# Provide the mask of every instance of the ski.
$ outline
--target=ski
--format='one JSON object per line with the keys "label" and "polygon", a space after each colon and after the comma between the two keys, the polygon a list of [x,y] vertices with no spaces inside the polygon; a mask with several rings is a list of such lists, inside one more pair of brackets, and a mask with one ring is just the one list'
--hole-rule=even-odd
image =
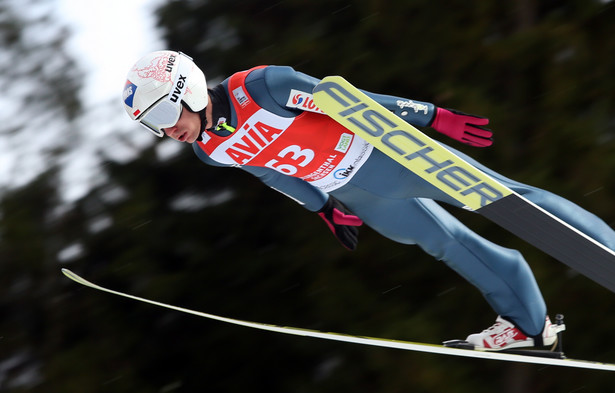
{"label": "ski", "polygon": [[439,345],[368,337],[351,335],[275,325],[235,319],[219,316],[146,299],[100,286],[87,280],[67,269],[63,268],[62,273],[67,277],[76,282],[89,288],[157,306],[193,315],[236,325],[257,329],[274,332],[357,344],[421,352],[446,355],[513,362],[578,368],[611,371],[615,371],[615,364],[604,363],[591,361],[562,358],[555,358],[517,353],[488,352],[450,347]]}
{"label": "ski", "polygon": [[463,204],[467,208],[480,214],[611,291],[615,292],[615,252],[536,205],[476,168],[382,106],[339,76],[331,76],[323,79],[313,90],[314,101],[321,110],[341,124],[405,167]]}

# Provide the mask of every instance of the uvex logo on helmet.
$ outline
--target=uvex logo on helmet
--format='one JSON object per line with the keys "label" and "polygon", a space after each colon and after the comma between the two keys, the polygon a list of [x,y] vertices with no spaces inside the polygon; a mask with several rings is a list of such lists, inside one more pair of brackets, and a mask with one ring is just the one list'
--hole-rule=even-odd
{"label": "uvex logo on helmet", "polygon": [[172,72],[175,62],[176,56],[171,54],[169,57],[165,70],[170,73]]}
{"label": "uvex logo on helmet", "polygon": [[186,80],[187,77],[181,74],[180,74],[175,85],[173,92],[170,98],[171,101],[176,103],[180,96],[180,93],[187,87]]}

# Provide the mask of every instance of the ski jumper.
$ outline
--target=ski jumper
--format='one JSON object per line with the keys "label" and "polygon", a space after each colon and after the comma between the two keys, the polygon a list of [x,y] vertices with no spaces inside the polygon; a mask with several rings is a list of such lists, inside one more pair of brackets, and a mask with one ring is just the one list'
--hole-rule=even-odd
{"label": "ski jumper", "polygon": [[[528,336],[537,336],[542,332],[547,311],[544,301],[530,267],[518,251],[502,247],[487,240],[472,231],[441,207],[438,202],[464,207],[449,196],[380,152],[315,108],[310,102],[312,89],[320,81],[289,67],[268,66],[237,73],[222,83],[231,103],[231,118],[226,122],[237,130],[229,135],[206,132],[202,140],[192,145],[199,159],[210,165],[239,167],[253,174],[266,184],[292,198],[311,211],[320,210],[330,194],[342,202],[369,226],[384,236],[400,243],[417,245],[430,255],[442,261],[479,289],[492,308],[500,315],[510,320]],[[521,195],[610,248],[615,249],[615,232],[599,218],[567,200],[549,192],[511,180],[487,168],[464,154],[445,145],[451,151]],[[436,111],[434,104],[366,92],[369,96],[406,121],[416,126],[429,125]]]}

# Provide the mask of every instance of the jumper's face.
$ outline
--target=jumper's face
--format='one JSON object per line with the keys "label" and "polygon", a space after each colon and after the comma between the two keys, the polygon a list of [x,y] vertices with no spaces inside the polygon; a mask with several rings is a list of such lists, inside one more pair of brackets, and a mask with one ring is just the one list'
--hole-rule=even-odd
{"label": "jumper's face", "polygon": [[[180,142],[193,143],[198,139],[201,131],[201,120],[199,114],[190,111],[184,108],[179,119],[175,125],[170,127],[164,128],[163,130],[166,135]],[[211,104],[206,107],[206,113],[207,123],[206,128],[211,128]]]}
{"label": "jumper's face", "polygon": [[171,138],[181,142],[193,143],[199,137],[201,123],[199,115],[184,108],[179,119],[175,125],[163,129],[164,133]]}

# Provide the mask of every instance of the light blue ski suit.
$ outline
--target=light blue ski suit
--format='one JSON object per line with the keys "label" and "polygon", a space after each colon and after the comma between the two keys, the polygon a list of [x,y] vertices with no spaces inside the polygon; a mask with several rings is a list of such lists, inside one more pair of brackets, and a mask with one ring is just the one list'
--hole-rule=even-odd
{"label": "light blue ski suit", "polygon": [[[436,201],[462,207],[458,202],[375,149],[347,184],[329,193],[342,202],[369,226],[384,236],[400,243],[417,245],[435,258],[442,261],[479,289],[496,313],[514,322],[526,335],[537,336],[542,332],[547,311],[544,301],[530,267],[518,251],[502,247],[483,238],[469,229],[441,207]],[[536,204],[611,248],[615,248],[615,232],[597,217],[565,199],[543,190],[513,181],[485,167],[464,154],[447,146],[453,152]],[[286,106],[292,89],[309,93],[319,80],[288,67],[271,66],[250,72],[245,85],[252,98],[263,108],[282,117],[296,117],[301,111]],[[262,182],[296,200],[310,211],[318,211],[325,203],[329,195],[301,179],[285,175],[269,168],[244,166],[240,167],[258,177]],[[367,93],[371,97],[411,124],[422,127],[430,124],[436,109],[433,104],[409,100],[404,98]],[[207,164],[224,166],[212,159],[195,143],[193,147],[198,157]],[[399,102],[413,102],[427,107],[425,111],[414,111]],[[226,122],[231,126],[236,127],[237,117],[231,104],[231,118]],[[222,83],[228,96],[228,79]]]}

